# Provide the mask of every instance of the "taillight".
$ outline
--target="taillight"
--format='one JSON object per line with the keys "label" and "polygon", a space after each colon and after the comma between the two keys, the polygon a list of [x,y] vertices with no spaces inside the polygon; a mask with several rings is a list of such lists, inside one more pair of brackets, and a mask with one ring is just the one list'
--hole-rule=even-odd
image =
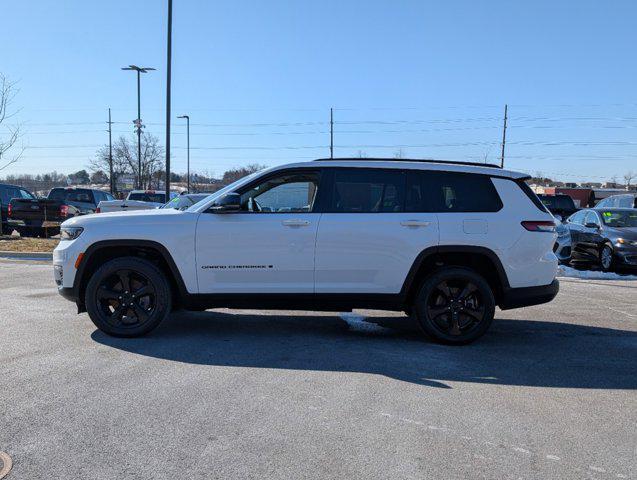
{"label": "taillight", "polygon": [[12,215],[12,206],[9,202],[8,207],[8,217],[11,217]]}
{"label": "taillight", "polygon": [[98,206],[95,211],[95,213],[101,213],[101,210]]}
{"label": "taillight", "polygon": [[68,205],[61,205],[60,208],[60,216],[63,217],[67,217],[69,208]]}
{"label": "taillight", "polygon": [[552,221],[524,221],[520,223],[526,230],[536,232],[556,232],[556,224]]}

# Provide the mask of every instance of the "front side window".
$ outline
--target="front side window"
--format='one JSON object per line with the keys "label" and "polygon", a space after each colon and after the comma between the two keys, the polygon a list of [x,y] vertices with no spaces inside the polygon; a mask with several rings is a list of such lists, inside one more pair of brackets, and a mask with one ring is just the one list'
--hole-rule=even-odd
{"label": "front side window", "polygon": [[307,213],[312,211],[318,190],[319,180],[319,172],[294,172],[272,177],[249,188],[241,194],[241,211],[256,213]]}
{"label": "front side window", "polygon": [[490,178],[484,175],[434,171],[413,171],[408,173],[406,210],[410,212],[498,212],[503,206],[499,196]]}
{"label": "front side window", "polygon": [[595,212],[591,211],[589,211],[586,215],[584,223],[586,225],[595,225],[599,226],[600,224],[599,220]]}
{"label": "front side window", "polygon": [[334,173],[330,204],[328,211],[336,213],[396,213],[403,212],[405,176],[404,172],[396,170],[348,169],[335,169]]}

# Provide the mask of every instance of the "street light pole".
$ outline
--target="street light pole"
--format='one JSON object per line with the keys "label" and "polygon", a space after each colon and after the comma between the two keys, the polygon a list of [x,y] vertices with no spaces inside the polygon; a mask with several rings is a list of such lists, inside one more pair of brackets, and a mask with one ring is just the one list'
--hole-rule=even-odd
{"label": "street light pole", "polygon": [[190,119],[189,115],[183,115],[181,116],[176,117],[179,118],[185,118],[187,122],[187,189],[188,193],[192,193],[190,191],[190,146],[189,123]]}
{"label": "street light pole", "polygon": [[170,201],[170,141],[171,119],[171,67],[172,45],[172,0],[168,0],[167,35],[167,61],[166,94],[166,179],[165,183],[166,193],[166,201]]}
{"label": "street light pole", "polygon": [[135,65],[129,65],[129,67],[123,67],[122,70],[133,70],[137,72],[137,118],[134,122],[136,126],[138,145],[138,173],[137,184],[138,188],[142,189],[141,156],[141,132],[142,128],[141,113],[141,73],[148,73],[146,72],[156,70],[150,67],[139,67]]}

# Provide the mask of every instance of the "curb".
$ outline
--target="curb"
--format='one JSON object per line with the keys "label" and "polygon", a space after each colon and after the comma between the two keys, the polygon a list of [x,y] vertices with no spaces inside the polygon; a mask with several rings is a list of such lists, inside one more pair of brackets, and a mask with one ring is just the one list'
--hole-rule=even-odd
{"label": "curb", "polygon": [[52,260],[52,253],[46,252],[22,252],[4,251],[0,251],[0,258],[20,259],[31,260]]}

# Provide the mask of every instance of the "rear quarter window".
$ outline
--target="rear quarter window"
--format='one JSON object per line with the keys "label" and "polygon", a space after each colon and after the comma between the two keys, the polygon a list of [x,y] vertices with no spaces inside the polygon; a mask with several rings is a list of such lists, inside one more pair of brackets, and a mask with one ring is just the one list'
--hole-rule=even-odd
{"label": "rear quarter window", "polygon": [[471,174],[452,172],[422,171],[409,171],[407,177],[406,200],[406,212],[438,212],[442,213],[463,212],[496,212],[502,209],[503,205],[496,189],[490,177],[486,175]]}

